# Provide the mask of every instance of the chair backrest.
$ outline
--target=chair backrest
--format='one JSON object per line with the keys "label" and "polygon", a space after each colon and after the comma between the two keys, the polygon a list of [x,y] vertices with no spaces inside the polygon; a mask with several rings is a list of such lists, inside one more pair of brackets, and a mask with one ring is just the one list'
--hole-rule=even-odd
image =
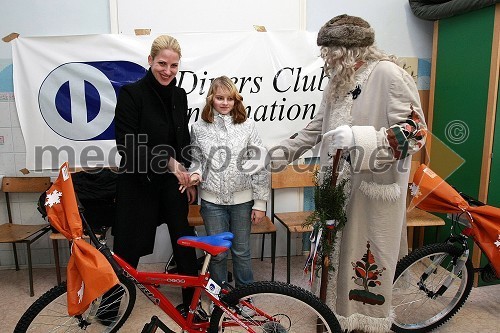
{"label": "chair backrest", "polygon": [[47,190],[51,184],[51,180],[50,177],[4,177],[2,181],[2,186],[1,190],[6,193],[22,193],[41,193]]}
{"label": "chair backrest", "polygon": [[281,171],[271,173],[271,185],[272,189],[294,188],[309,187],[314,186],[314,172],[318,165],[301,164],[297,165],[289,165]]}
{"label": "chair backrest", "polygon": [[4,177],[2,181],[2,186],[1,190],[5,193],[9,223],[13,223],[12,220],[12,215],[11,211],[9,193],[41,193],[47,190],[51,184],[51,181],[50,177]]}
{"label": "chair backrest", "polygon": [[271,216],[274,216],[274,212],[275,190],[278,189],[301,188],[307,187],[311,187],[315,186],[314,181],[314,173],[318,166],[314,164],[299,164],[295,165],[289,165],[281,171],[271,173]]}
{"label": "chair backrest", "polygon": [[200,214],[200,208],[201,206],[197,204],[190,204],[189,207],[188,218],[188,222],[190,226],[199,226],[204,225],[204,222]]}

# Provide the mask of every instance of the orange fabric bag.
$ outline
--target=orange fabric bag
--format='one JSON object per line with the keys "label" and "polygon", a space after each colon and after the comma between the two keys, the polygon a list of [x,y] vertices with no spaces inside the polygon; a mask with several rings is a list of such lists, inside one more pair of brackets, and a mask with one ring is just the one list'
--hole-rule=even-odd
{"label": "orange fabric bag", "polygon": [[100,296],[118,283],[118,279],[109,262],[96,248],[81,238],[83,234],[82,221],[79,213],[71,176],[67,161],[61,166],[58,178],[46,192],[47,196],[45,203],[48,218],[52,226],[71,241],[71,254],[67,269],[67,284],[68,314],[72,316],[83,313],[94,299]]}
{"label": "orange fabric bag", "polygon": [[471,223],[471,227],[464,230],[464,234],[473,237],[475,241],[488,258],[496,272],[496,276],[500,278],[500,208],[487,205],[481,206],[472,206],[451,186],[424,164],[422,164],[415,173],[411,187],[412,198],[409,209],[416,207],[430,212],[451,213],[459,213],[464,212]]}

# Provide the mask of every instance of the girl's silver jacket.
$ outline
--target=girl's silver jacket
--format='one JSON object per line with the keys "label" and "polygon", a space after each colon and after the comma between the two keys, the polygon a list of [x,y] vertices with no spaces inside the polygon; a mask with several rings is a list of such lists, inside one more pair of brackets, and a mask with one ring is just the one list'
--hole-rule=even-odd
{"label": "girl's silver jacket", "polygon": [[250,158],[257,158],[251,146],[264,146],[257,132],[254,121],[249,119],[239,124],[234,124],[231,115],[222,115],[214,112],[214,122],[210,123],[200,120],[193,124],[191,128],[192,161],[190,172],[200,174],[202,178],[199,194],[202,199],[216,204],[229,205],[242,203],[254,200],[253,209],[266,211],[266,202],[269,196],[270,176],[268,171],[264,169],[252,175],[243,172],[242,164]]}

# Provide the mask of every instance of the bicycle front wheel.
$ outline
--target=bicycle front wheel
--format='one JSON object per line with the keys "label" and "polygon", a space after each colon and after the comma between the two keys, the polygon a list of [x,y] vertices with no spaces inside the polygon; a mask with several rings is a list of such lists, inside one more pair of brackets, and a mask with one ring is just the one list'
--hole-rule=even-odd
{"label": "bicycle front wheel", "polygon": [[[303,332],[317,333],[322,332],[337,333],[341,332],[340,326],[333,312],[311,292],[296,286],[279,282],[263,281],[265,282],[256,282],[236,289],[223,296],[221,300],[238,313],[237,317],[241,319],[243,323],[258,333],[284,333]],[[249,332],[246,328],[241,326],[233,319],[219,308],[216,307],[211,315],[209,332],[213,333],[220,332]],[[245,306],[252,314],[244,313]],[[251,303],[247,303],[247,299],[251,299]]]}
{"label": "bicycle front wheel", "polygon": [[33,303],[23,315],[15,327],[14,333],[35,332],[72,332],[85,331],[86,333],[117,332],[129,316],[135,303],[136,295],[135,285],[129,280],[120,276],[120,283],[102,296],[95,300],[82,315],[74,316],[69,316],[67,310],[67,287],[65,282],[49,290]]}
{"label": "bicycle front wheel", "polygon": [[428,245],[414,251],[403,258],[398,262],[393,287],[393,297],[392,304],[395,316],[392,328],[394,332],[410,332],[419,333],[428,332],[440,326],[453,317],[465,302],[471,291],[473,280],[473,268],[471,262],[466,258],[462,258],[463,250],[451,244],[442,243]]}

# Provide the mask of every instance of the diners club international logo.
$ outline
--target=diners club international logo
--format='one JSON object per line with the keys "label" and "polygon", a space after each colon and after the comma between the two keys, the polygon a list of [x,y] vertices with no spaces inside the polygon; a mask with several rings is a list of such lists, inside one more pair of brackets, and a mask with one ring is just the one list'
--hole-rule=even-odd
{"label": "diners club international logo", "polygon": [[45,122],[54,132],[63,137],[74,141],[93,140],[115,140],[113,123],[116,103],[119,90],[124,84],[134,82],[145,75],[146,69],[139,65],[128,61],[103,61],[101,62],[75,62],[62,64],[49,73],[39,89],[38,100],[40,111]]}

